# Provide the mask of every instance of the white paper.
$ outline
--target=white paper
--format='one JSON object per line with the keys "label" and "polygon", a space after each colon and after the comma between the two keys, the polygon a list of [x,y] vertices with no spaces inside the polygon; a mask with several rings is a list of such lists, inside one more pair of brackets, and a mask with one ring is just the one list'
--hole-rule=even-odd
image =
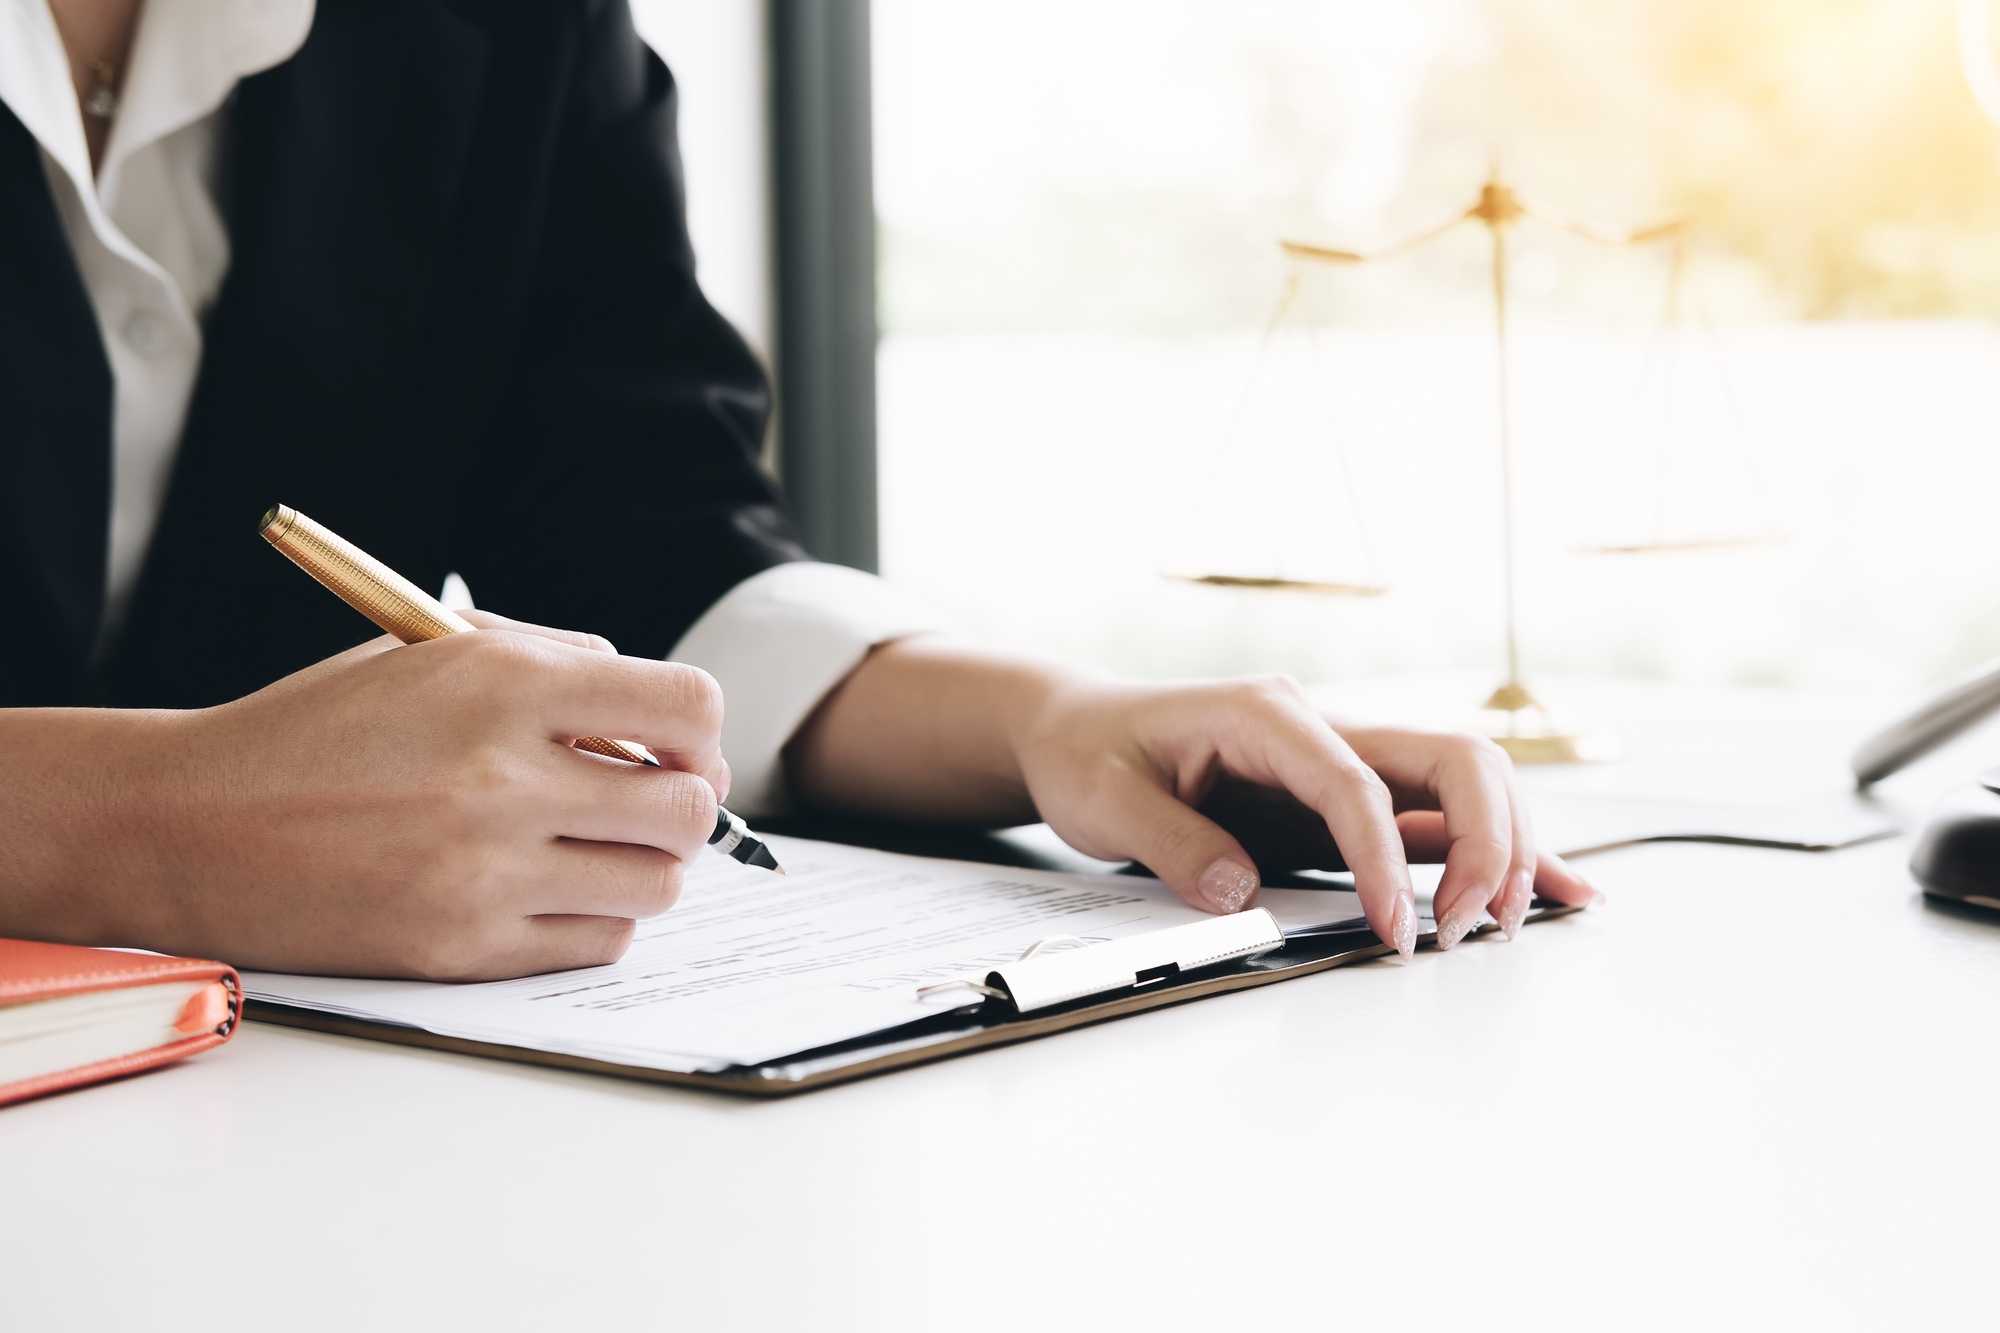
{"label": "white paper", "polygon": [[[510,981],[461,985],[245,973],[242,981],[252,998],[425,1029],[435,1033],[661,1069],[692,1070],[761,1063],[901,1025],[978,999],[962,987],[923,999],[918,988],[954,978],[979,978],[1042,938],[1061,935],[1104,941],[1207,918],[1157,881],[1133,876],[1064,874],[904,856],[800,839],[771,839],[788,875],[776,876],[709,854],[690,869],[680,902],[669,912],[641,923],[628,954],[617,964]],[[1357,896],[1336,890],[1265,890],[1258,898],[1289,934],[1359,919]]]}
{"label": "white paper", "polygon": [[1898,811],[1871,797],[1850,791],[1834,792],[1757,804],[1745,802],[1701,802],[1633,796],[1537,793],[1530,798],[1538,845],[1568,857],[1646,841],[1741,841],[1813,851],[1831,850],[1895,833],[1905,823]]}

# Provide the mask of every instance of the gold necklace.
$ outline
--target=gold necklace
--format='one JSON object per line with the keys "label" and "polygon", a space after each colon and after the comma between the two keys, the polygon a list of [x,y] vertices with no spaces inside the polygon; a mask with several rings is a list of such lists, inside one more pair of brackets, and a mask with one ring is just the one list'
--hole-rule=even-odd
{"label": "gold necklace", "polygon": [[[86,115],[101,121],[110,121],[117,113],[119,102],[116,70],[112,63],[101,58],[86,56],[83,62],[92,75],[92,84],[82,97],[81,108]],[[61,37],[68,43],[72,37],[63,21],[55,0],[49,0],[49,11]]]}

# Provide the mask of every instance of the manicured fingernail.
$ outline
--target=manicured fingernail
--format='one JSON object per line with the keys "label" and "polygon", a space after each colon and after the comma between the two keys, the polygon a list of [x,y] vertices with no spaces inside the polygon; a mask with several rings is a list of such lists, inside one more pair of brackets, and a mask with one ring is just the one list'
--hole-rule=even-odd
{"label": "manicured fingernail", "polygon": [[1587,907],[1599,905],[1607,901],[1606,897],[1603,893],[1592,888],[1591,891],[1592,897],[1583,905]]}
{"label": "manicured fingernail", "polygon": [[1392,915],[1389,941],[1396,950],[1402,962],[1408,963],[1413,956],[1417,932],[1417,917],[1413,896],[1407,892],[1398,896]]}
{"label": "manicured fingernail", "polygon": [[1449,950],[1461,941],[1476,925],[1483,906],[1474,904],[1471,900],[1462,897],[1452,910],[1438,921],[1437,942],[1439,950]]}
{"label": "manicured fingernail", "polygon": [[1227,857],[1216,861],[1201,875],[1197,887],[1202,898],[1220,914],[1232,914],[1242,910],[1259,888],[1259,879],[1255,871]]}
{"label": "manicured fingernail", "polygon": [[1508,940],[1513,940],[1521,929],[1533,900],[1532,874],[1524,871],[1514,877],[1497,916],[1501,929]]}

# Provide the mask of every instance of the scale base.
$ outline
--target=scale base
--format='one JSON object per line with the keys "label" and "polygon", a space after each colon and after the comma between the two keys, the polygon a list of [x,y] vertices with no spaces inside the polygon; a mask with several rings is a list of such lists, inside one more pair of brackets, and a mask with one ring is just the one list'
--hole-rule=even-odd
{"label": "scale base", "polygon": [[1614,736],[1576,720],[1548,711],[1521,682],[1511,680],[1496,689],[1481,707],[1472,728],[1496,742],[1517,764],[1540,764],[1602,762],[1619,758],[1622,752]]}

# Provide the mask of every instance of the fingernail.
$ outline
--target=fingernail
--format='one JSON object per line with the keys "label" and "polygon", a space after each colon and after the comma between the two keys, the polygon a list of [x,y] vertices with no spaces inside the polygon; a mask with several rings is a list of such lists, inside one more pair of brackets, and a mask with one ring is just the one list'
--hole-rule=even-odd
{"label": "fingernail", "polygon": [[1259,879],[1255,871],[1228,858],[1216,860],[1201,876],[1197,886],[1200,896],[1220,914],[1231,914],[1238,912],[1248,903],[1259,887]]}
{"label": "fingernail", "polygon": [[1392,915],[1389,941],[1396,950],[1402,962],[1408,963],[1413,956],[1417,932],[1417,920],[1413,896],[1407,891],[1398,896]]}
{"label": "fingernail", "polygon": [[1533,881],[1531,872],[1523,871],[1514,877],[1497,917],[1504,935],[1510,941],[1514,939],[1522,927],[1533,900]]}
{"label": "fingernail", "polygon": [[1483,907],[1475,904],[1468,898],[1461,897],[1458,903],[1438,922],[1437,941],[1439,950],[1449,950],[1461,941],[1475,926]]}

